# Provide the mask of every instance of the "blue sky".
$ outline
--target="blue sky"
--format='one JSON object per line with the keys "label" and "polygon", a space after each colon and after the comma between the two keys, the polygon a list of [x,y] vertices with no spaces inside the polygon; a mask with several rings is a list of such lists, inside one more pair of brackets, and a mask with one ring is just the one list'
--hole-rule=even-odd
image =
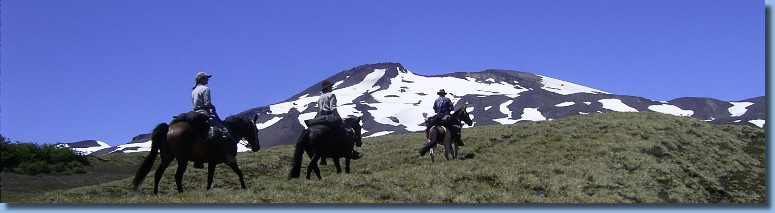
{"label": "blue sky", "polygon": [[638,96],[658,100],[669,100],[680,97],[709,97],[727,101],[737,101],[765,95],[764,13],[761,5],[752,1],[662,0],[639,1],[601,0],[534,1],[508,0],[474,1],[469,0],[345,1],[120,1],[110,0],[46,1],[26,0],[22,1],[2,1],[0,19],[0,134],[14,141],[45,143],[67,142],[94,139],[117,145],[125,143],[138,134],[149,132],[155,125],[191,108],[190,94],[196,72],[205,71],[214,75],[210,82],[214,102],[222,118],[251,108],[277,103],[334,74],[360,65],[384,62],[398,62],[418,74],[431,75],[455,72],[475,72],[493,68],[523,71],[552,77],[617,94]]}

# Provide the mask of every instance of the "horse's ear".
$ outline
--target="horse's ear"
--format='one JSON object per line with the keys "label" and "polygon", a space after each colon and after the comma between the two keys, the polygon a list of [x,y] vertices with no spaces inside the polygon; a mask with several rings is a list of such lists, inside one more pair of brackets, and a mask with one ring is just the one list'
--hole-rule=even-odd
{"label": "horse's ear", "polygon": [[357,117],[357,121],[360,122],[361,121],[361,117]]}
{"label": "horse's ear", "polygon": [[254,125],[257,121],[258,117],[258,113],[254,115],[253,120]]}

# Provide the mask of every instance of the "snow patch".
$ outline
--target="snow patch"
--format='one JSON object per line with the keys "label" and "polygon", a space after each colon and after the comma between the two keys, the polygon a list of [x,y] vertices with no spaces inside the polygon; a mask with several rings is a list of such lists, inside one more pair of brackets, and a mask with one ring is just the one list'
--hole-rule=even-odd
{"label": "snow patch", "polygon": [[693,115],[694,112],[691,110],[684,110],[676,106],[667,104],[664,104],[660,105],[653,105],[648,107],[648,109],[657,112],[674,115],[677,116],[689,116]]}
{"label": "snow patch", "polygon": [[256,128],[259,130],[269,127],[269,126],[273,125],[282,119],[282,117],[275,117],[265,122],[256,124]]}
{"label": "snow patch", "polygon": [[344,81],[345,80],[340,80],[342,81],[339,81],[333,84],[332,88],[334,89],[338,88],[338,85],[342,84]]}
{"label": "snow patch", "polygon": [[117,146],[117,149],[111,152],[112,153],[120,152],[124,153],[145,152],[150,151],[152,142],[153,141],[149,140],[145,142],[137,143],[125,144]]}
{"label": "snow patch", "polygon": [[306,127],[306,124],[303,122],[306,120],[313,119],[317,113],[318,112],[310,112],[308,113],[304,113],[299,115],[298,118],[299,122],[302,126]]}
{"label": "snow patch", "polygon": [[621,100],[617,99],[602,99],[598,101],[603,104],[603,108],[606,109],[619,112],[638,112],[638,110],[627,105],[622,102]]}
{"label": "snow patch", "polygon": [[573,102],[565,102],[555,105],[557,107],[565,107],[570,106],[576,104]]}
{"label": "snow patch", "polygon": [[68,148],[82,155],[88,155],[92,153],[103,149],[110,148],[111,146],[106,143],[102,141],[97,141],[95,142],[99,145],[98,146],[83,148],[71,148],[69,144],[58,144],[57,147],[66,148]]}
{"label": "snow patch", "polygon": [[732,117],[737,117],[741,116],[747,112],[747,110],[746,108],[751,105],[753,105],[753,103],[749,102],[729,102],[734,105],[728,109]]}
{"label": "snow patch", "polygon": [[245,144],[249,144],[246,140],[242,139],[237,145],[237,152],[247,152],[252,150],[244,145]]}
{"label": "snow patch", "polygon": [[541,113],[537,108],[524,108],[523,110],[523,114],[522,114],[520,119],[516,121],[521,121],[525,120],[530,121],[543,121],[547,120]]}
{"label": "snow patch", "polygon": [[512,120],[511,112],[508,108],[508,104],[509,106],[513,101],[514,100],[509,100],[502,104],[501,104],[499,108],[501,113],[505,114],[508,116],[505,118],[493,119],[493,121],[503,124],[513,124],[517,122],[517,120]]}
{"label": "snow patch", "polygon": [[553,78],[545,76],[537,75],[542,78],[542,82],[543,86],[542,89],[563,95],[568,95],[577,93],[606,94],[610,94],[610,93],[595,89],[568,82]]}
{"label": "snow patch", "polygon": [[763,127],[765,124],[765,120],[758,119],[756,120],[750,120],[749,123],[751,123],[759,127],[759,128],[763,128]]}
{"label": "snow patch", "polygon": [[395,131],[380,131],[382,132],[378,132],[365,137],[363,138],[369,138],[382,136],[390,134],[394,132]]}

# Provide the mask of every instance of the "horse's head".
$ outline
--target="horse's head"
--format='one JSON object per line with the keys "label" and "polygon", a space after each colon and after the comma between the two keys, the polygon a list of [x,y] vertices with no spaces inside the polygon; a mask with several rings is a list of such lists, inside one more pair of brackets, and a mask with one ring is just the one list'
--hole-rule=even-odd
{"label": "horse's head", "polygon": [[242,118],[232,117],[228,118],[223,122],[230,128],[228,129],[239,137],[235,137],[239,139],[244,139],[249,143],[244,145],[249,148],[254,152],[260,150],[258,135],[258,131],[255,123],[257,119],[258,115],[257,115],[251,120]]}
{"label": "horse's head", "polygon": [[260,146],[258,136],[257,122],[258,118],[258,114],[255,114],[253,118],[250,123],[251,128],[248,129],[250,129],[252,133],[249,137],[245,137],[246,139],[249,138],[253,138],[254,140],[252,141],[248,139],[249,144],[248,145],[250,149],[251,147],[251,151],[255,152],[259,150],[260,150]]}
{"label": "horse's head", "polygon": [[349,117],[345,119],[344,120],[345,124],[350,126],[354,131],[354,135],[353,137],[355,144],[358,148],[362,146],[361,136],[362,128],[360,124],[361,118],[359,117]]}
{"label": "horse's head", "polygon": [[470,117],[468,112],[465,110],[466,108],[465,106],[455,111],[452,116],[465,123],[469,126],[470,126],[474,123],[473,122]]}

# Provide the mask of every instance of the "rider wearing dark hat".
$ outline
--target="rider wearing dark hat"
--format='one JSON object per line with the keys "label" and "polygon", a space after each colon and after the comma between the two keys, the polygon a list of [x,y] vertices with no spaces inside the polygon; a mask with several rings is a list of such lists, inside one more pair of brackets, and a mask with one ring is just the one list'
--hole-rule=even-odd
{"label": "rider wearing dark hat", "polygon": [[451,100],[444,96],[447,94],[444,89],[440,89],[436,94],[440,96],[434,101],[433,107],[435,114],[429,118],[426,122],[426,135],[430,128],[439,121],[446,115],[449,115],[453,110],[453,105]]}
{"label": "rider wearing dark hat", "polygon": [[[451,100],[444,96],[447,94],[444,89],[440,89],[436,94],[440,96],[434,102],[433,109],[436,114],[427,119],[426,120],[426,128],[425,133],[427,135],[431,127],[438,125],[443,125],[452,131],[455,136],[459,135],[459,130],[454,128],[450,128],[449,124],[453,124],[461,126],[460,121],[457,121],[457,119],[451,118],[450,113],[454,110],[453,108],[454,106]],[[429,143],[421,148],[419,151],[420,155],[424,155],[435,143]],[[448,120],[445,124],[443,120]]]}

